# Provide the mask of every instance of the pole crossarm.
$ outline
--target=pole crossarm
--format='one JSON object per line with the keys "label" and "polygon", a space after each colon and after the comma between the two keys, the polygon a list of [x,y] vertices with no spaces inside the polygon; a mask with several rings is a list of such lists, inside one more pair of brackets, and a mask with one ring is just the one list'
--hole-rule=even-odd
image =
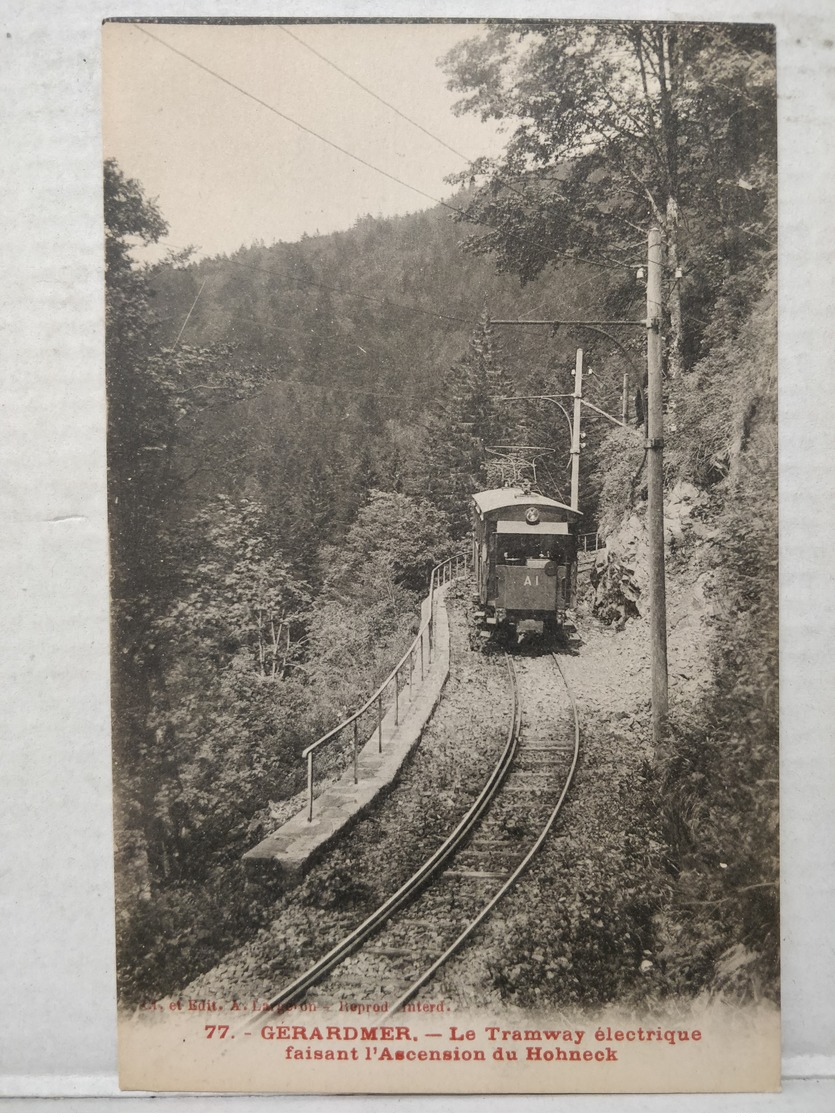
{"label": "pole crossarm", "polygon": [[651,328],[651,324],[647,319],[635,320],[613,320],[609,321],[599,320],[570,321],[566,320],[501,320],[491,319],[491,323],[495,325],[514,326],[570,326],[588,329],[606,338],[621,351],[626,358],[634,375],[639,389],[643,379],[636,366],[632,355],[622,342],[601,327],[608,326],[622,326],[639,327],[643,329]]}
{"label": "pole crossarm", "polygon": [[582,405],[590,408],[594,411],[605,417],[615,424],[622,427],[628,426],[628,424],[610,414],[604,410],[583,397],[581,400]]}
{"label": "pole crossarm", "polygon": [[[559,397],[547,395],[513,396],[495,396],[490,398],[498,402],[545,400],[553,403],[560,408],[568,421],[571,431],[571,420],[565,407],[559,402],[559,398],[574,398],[574,393],[568,393]],[[581,396],[581,403],[585,406],[590,408],[619,426],[624,427],[629,425]]]}

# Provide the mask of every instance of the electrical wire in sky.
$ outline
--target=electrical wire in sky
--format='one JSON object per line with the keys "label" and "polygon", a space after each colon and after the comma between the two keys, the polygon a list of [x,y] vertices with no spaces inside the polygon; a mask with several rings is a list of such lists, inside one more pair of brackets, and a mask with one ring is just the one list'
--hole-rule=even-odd
{"label": "electrical wire in sky", "polygon": [[[457,207],[379,167],[290,116],[248,90],[227,78],[138,24],[133,24],[134,28],[163,47],[267,110],[354,161],[455,214],[463,220],[469,220],[465,212]],[[605,269],[626,268],[631,269],[633,265],[614,261],[604,261],[582,258],[572,254],[553,252],[554,256],[576,263],[582,263]],[[533,247],[532,242],[514,233],[504,232],[508,238]]]}
{"label": "electrical wire in sky", "polygon": [[471,159],[453,147],[378,94],[304,40],[300,38],[284,25],[278,23],[277,28],[287,35],[361,89],[403,119],[462,160],[468,163],[473,163]]}
{"label": "electrical wire in sky", "polygon": [[141,26],[135,24],[135,28],[167,49],[277,116],[365,167],[382,175],[401,186],[421,195],[431,201],[460,214],[462,211],[427,192],[405,181],[348,150],[339,144],[296,120],[261,98],[212,69]]}
{"label": "electrical wire in sky", "polygon": [[[472,165],[475,161],[452,146],[381,96],[308,43],[289,30],[286,26],[279,24],[278,28],[302,46],[373,98],[467,164]],[[509,190],[524,200],[529,200],[528,195],[518,189],[502,175],[494,172],[495,178],[499,181]]]}

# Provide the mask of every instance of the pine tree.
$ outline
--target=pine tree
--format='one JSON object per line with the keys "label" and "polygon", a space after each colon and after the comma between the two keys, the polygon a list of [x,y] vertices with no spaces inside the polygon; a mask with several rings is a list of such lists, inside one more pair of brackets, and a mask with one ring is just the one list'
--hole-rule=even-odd
{"label": "pine tree", "polygon": [[506,398],[514,396],[514,385],[506,369],[489,320],[485,312],[474,330],[465,354],[450,370],[440,404],[428,419],[425,442],[425,455],[418,471],[420,489],[449,516],[454,536],[463,534],[468,525],[468,504],[471,494],[488,486],[489,448],[519,441],[522,436],[516,410]]}

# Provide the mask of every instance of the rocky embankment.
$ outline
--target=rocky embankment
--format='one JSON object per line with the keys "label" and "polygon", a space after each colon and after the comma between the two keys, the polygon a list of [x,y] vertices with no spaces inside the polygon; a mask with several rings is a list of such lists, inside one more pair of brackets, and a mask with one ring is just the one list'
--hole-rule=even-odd
{"label": "rocky embankment", "polygon": [[[665,500],[665,544],[666,548],[668,651],[671,709],[695,701],[711,679],[711,667],[708,650],[715,619],[723,609],[716,590],[716,570],[719,564],[716,530],[710,525],[711,510],[709,498],[690,484],[678,483]],[[649,693],[649,639],[647,630],[649,558],[644,508],[640,508],[609,538],[590,569],[588,583],[581,591],[585,613],[622,633],[624,641],[618,644],[631,677],[646,697]],[[619,682],[615,682],[614,693],[618,693]]]}

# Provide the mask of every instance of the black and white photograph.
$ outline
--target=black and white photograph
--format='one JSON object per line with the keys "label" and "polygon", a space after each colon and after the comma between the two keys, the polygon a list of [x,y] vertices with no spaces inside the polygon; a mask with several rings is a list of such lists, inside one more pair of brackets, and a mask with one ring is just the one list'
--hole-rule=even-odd
{"label": "black and white photograph", "polygon": [[780,974],[778,775],[777,140],[775,29],[771,24],[618,20],[111,20],[103,24],[103,181],[116,939],[121,1084],[127,1089],[370,1093],[746,1091],[778,1089]]}

